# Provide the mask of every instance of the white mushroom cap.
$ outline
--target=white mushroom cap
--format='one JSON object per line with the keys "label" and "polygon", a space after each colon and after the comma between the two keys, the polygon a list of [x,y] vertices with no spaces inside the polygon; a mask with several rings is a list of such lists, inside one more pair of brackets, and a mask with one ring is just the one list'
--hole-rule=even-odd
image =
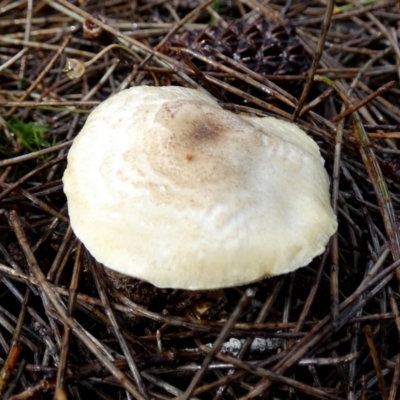
{"label": "white mushroom cap", "polygon": [[174,87],[142,87],[125,90],[103,102],[92,112],[69,152],[67,168],[63,180],[73,230],[94,257],[105,266],[121,273],[145,280],[157,286],[192,290],[219,288],[241,285],[266,277],[289,272],[307,264],[316,256],[322,253],[331,235],[336,231],[337,223],[329,202],[329,180],[317,144],[295,125],[270,117],[263,118],[243,117],[224,110],[211,97],[197,90]]}

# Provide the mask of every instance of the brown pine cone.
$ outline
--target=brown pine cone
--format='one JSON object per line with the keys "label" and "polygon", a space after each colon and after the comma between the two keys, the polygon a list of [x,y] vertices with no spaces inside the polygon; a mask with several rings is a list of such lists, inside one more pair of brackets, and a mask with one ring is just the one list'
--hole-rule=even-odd
{"label": "brown pine cone", "polygon": [[[225,28],[215,25],[209,26],[203,31],[186,31],[170,43],[175,47],[186,47],[197,51],[208,58],[219,62],[208,49],[208,46],[229,57],[241,63],[246,67],[262,75],[295,75],[300,74],[308,70],[311,64],[311,59],[296,36],[295,29],[286,25],[276,25],[261,17],[250,23],[241,19],[234,20]],[[206,71],[212,71],[212,66],[208,64],[204,65],[197,60],[191,59],[199,68]]]}

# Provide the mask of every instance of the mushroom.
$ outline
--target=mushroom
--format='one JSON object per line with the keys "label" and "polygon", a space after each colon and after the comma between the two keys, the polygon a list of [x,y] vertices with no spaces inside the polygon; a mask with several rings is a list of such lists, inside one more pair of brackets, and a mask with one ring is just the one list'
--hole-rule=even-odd
{"label": "mushroom", "polygon": [[152,87],[142,86],[124,90],[100,104],[91,114],[73,144],[68,156],[68,165],[63,178],[72,229],[93,256],[106,267],[124,274],[147,281],[159,287],[200,290],[238,286],[268,277],[293,271],[308,264],[314,257],[322,253],[330,237],[337,230],[337,221],[329,202],[329,179],[317,144],[294,124],[271,117],[261,118],[237,115],[221,108],[214,99],[198,90],[176,87]]}

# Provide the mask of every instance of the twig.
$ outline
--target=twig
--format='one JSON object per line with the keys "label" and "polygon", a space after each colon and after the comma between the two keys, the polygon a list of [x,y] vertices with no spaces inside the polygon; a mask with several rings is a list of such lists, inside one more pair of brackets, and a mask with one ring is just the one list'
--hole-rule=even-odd
{"label": "twig", "polygon": [[128,391],[139,399],[143,399],[141,395],[126,377],[126,375],[116,368],[106,356],[100,352],[91,338],[74,319],[68,317],[63,306],[58,300],[50,285],[46,280],[38,264],[34,255],[31,251],[24,232],[16,212],[12,211],[10,214],[11,220],[17,236],[17,238],[26,256],[30,268],[49,300],[63,320],[70,328],[71,330],[88,348],[103,364]]}
{"label": "twig", "polygon": [[17,324],[14,331],[12,339],[12,343],[5,363],[0,372],[0,396],[3,396],[5,390],[11,375],[19,359],[22,349],[22,345],[20,341],[20,337],[22,329],[29,300],[30,291],[31,290],[27,289],[24,299],[21,305],[21,308]]}
{"label": "twig", "polygon": [[145,400],[149,399],[148,391],[146,387],[143,382],[136,364],[132,356],[131,352],[125,339],[121,332],[120,328],[114,312],[110,304],[106,293],[102,285],[102,283],[104,280],[101,273],[101,265],[90,260],[89,263],[94,280],[104,308],[107,316],[109,319],[114,333],[117,338],[129,367],[132,375],[139,389],[141,399]]}
{"label": "twig", "polygon": [[364,330],[366,337],[372,360],[374,364],[376,374],[381,394],[383,400],[388,400],[385,381],[382,372],[381,366],[379,360],[378,354],[374,343],[372,331],[370,325],[365,325]]}
{"label": "twig", "polygon": [[335,4],[335,0],[330,0],[327,2],[327,6],[322,26],[317,48],[314,55],[313,61],[308,74],[305,86],[302,93],[298,104],[292,116],[291,120],[295,121],[299,115],[306,100],[312,84],[314,80],[314,76],[319,64],[320,59],[324,48],[326,39],[330,26],[330,24]]}
{"label": "twig", "polygon": [[195,390],[198,384],[205,373],[208,366],[212,361],[215,357],[218,352],[229,334],[233,326],[239,318],[244,310],[248,305],[252,297],[254,297],[254,290],[248,289],[239,302],[236,308],[224,326],[216,341],[214,343],[211,351],[207,355],[203,363],[202,367],[195,375],[192,379],[190,384],[182,396],[179,397],[179,400],[188,400],[191,396]]}
{"label": "twig", "polygon": [[336,122],[342,119],[356,111],[360,108],[362,107],[378,96],[379,96],[392,88],[396,85],[396,81],[392,81],[387,83],[379,88],[373,93],[371,94],[361,101],[354,105],[337,115],[332,118],[331,119],[332,122]]}
{"label": "twig", "polygon": [[396,356],[395,363],[395,367],[393,375],[392,382],[389,395],[388,400],[396,400],[397,390],[398,392],[399,383],[398,385],[400,374],[400,353]]}
{"label": "twig", "polygon": [[[55,387],[55,398],[61,396],[65,391],[66,372],[69,349],[69,343],[71,331],[69,326],[66,323],[64,326],[64,331],[61,343],[59,364],[58,366],[57,377]],[[68,315],[72,317],[75,306],[78,286],[82,268],[82,245],[78,243],[75,262],[73,274],[71,281],[70,288],[70,295],[68,301],[67,309]]]}

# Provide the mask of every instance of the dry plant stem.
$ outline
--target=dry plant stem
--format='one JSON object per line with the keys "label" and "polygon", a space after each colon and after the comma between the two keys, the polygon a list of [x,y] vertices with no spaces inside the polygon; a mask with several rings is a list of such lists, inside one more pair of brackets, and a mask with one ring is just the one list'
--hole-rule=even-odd
{"label": "dry plant stem", "polygon": [[[72,138],[74,133],[76,130],[79,119],[79,116],[75,114],[73,117],[67,133],[66,138],[68,140]],[[47,181],[52,181],[56,173],[61,166],[61,165],[58,164],[53,167],[49,172],[46,177]],[[66,149],[61,149],[58,154],[60,156],[66,153]]]}
{"label": "dry plant stem", "polygon": [[254,296],[254,291],[248,288],[245,293],[240,300],[238,304],[226,323],[215,341],[211,350],[207,355],[203,363],[202,367],[194,376],[190,384],[183,395],[179,397],[179,400],[186,400],[190,399],[193,393],[207,369],[207,368],[214,358],[219,351],[226,339],[230,333],[234,325],[240,317],[245,308],[247,308],[251,300]]}
{"label": "dry plant stem", "polygon": [[372,139],[400,139],[400,132],[387,133],[379,132],[376,133],[368,133],[368,137]]}
{"label": "dry plant stem", "polygon": [[[113,329],[110,321],[106,315],[101,312],[98,308],[89,304],[82,302],[82,298],[79,298],[79,306],[81,311],[88,311],[87,314],[92,318],[105,324],[110,331]],[[148,350],[147,347],[143,345],[139,339],[131,333],[129,327],[120,327],[121,331],[126,340],[137,347],[137,348],[146,352],[147,354]],[[118,306],[113,303],[112,307],[117,310]],[[99,305],[102,307],[102,304]],[[59,294],[63,295],[62,293]]]}
{"label": "dry plant stem", "polygon": [[[160,379],[151,374],[147,371],[143,371],[142,370],[141,375],[150,382],[158,386],[167,392],[175,396],[180,396],[183,392],[183,391]],[[194,400],[199,400],[198,398],[194,397],[190,398]]]}
{"label": "dry plant stem", "polygon": [[360,400],[367,400],[367,388],[365,375],[363,375],[361,381],[361,386],[360,397],[359,395]]}
{"label": "dry plant stem", "polygon": [[[0,323],[2,328],[10,334],[13,334],[15,331],[15,327],[14,323],[16,318],[13,316],[8,314],[7,310],[2,309],[2,314],[5,314],[0,316]],[[22,334],[19,339],[21,343],[31,350],[35,349],[36,346],[28,339]],[[7,365],[15,365],[13,360],[19,357],[21,350],[21,345],[20,348],[15,348],[15,352],[13,349],[13,354],[10,354],[11,364],[10,363]],[[6,341],[3,335],[1,337],[1,342],[4,353],[10,353],[11,348]],[[4,372],[3,376],[7,376],[9,368],[2,372]],[[12,319],[13,324],[6,318]]]}
{"label": "dry plant stem", "polygon": [[[23,189],[19,188],[20,193],[25,197],[30,200],[33,204],[40,208],[45,212],[65,222],[69,222],[69,219],[55,210],[53,208],[49,206],[41,200],[27,191]],[[0,182],[0,187],[5,188],[7,189],[10,185]]]}
{"label": "dry plant stem", "polygon": [[331,358],[312,358],[308,359],[306,358],[302,359],[299,363],[299,365],[336,365],[342,364],[349,363],[355,360],[359,357],[359,353],[352,353],[347,355],[339,357]]}
{"label": "dry plant stem", "polygon": [[260,100],[256,97],[249,94],[212,76],[205,73],[207,80],[218,86],[219,86],[231,93],[235,94],[260,107],[265,110],[275,113],[289,120],[290,114],[264,101]]}
{"label": "dry plant stem", "polygon": [[228,103],[229,102],[227,98],[217,88],[208,81],[203,73],[180,49],[176,51],[178,56],[179,55],[188,66],[188,67],[192,69],[195,75],[201,80],[204,85],[213,96],[217,99],[221,100],[226,103]]}
{"label": "dry plant stem", "polygon": [[[42,49],[52,51],[58,51],[61,46],[38,42],[26,41],[22,40],[13,38],[8,36],[2,35],[0,38],[0,43],[6,44],[10,44],[20,46],[24,46],[37,49]],[[82,57],[92,58],[96,54],[89,52],[66,47],[64,53]]]}
{"label": "dry plant stem", "polygon": [[[7,126],[6,122],[2,116],[0,116],[0,129],[3,131],[6,138],[11,144],[14,151],[18,151],[20,147],[20,144],[19,144],[17,139],[14,136],[9,130]],[[2,181],[6,180],[6,177],[1,179]]]}
{"label": "dry plant stem", "polygon": [[387,291],[388,292],[389,302],[394,318],[395,326],[396,326],[399,339],[400,339],[400,316],[397,303],[392,291],[393,290],[389,287]]}
{"label": "dry plant stem", "polygon": [[[45,101],[41,102],[31,101],[25,101],[21,102],[17,101],[0,101],[0,106],[7,107],[22,107],[33,108],[48,107],[52,107],[56,108],[57,107],[61,108],[66,107],[87,107],[91,108],[96,106],[101,102],[97,101]],[[74,110],[77,111],[79,110]]]}
{"label": "dry plant stem", "polygon": [[[287,289],[285,294],[283,307],[282,314],[282,322],[286,324],[289,322],[290,318],[291,307],[292,301],[293,291],[294,281],[296,276],[296,272],[293,272],[293,273],[287,276],[285,280],[289,281],[289,285]],[[286,349],[291,345],[293,341],[289,340],[289,341],[283,343],[283,348]]]}
{"label": "dry plant stem", "polygon": [[[200,3],[199,6],[194,9],[189,13],[182,19],[171,28],[168,33],[154,48],[154,49],[158,51],[174,34],[190,20],[194,18],[199,12],[206,8],[215,1],[213,0],[207,0],[203,3]],[[144,59],[140,65],[140,67],[142,67],[149,61],[152,56],[150,55]]]}
{"label": "dry plant stem", "polygon": [[[86,335],[91,338],[92,342],[97,346],[97,350],[101,352],[110,362],[114,362],[115,360],[113,355],[112,354],[112,350],[108,346],[92,335],[89,332],[85,331],[79,323],[77,323],[77,324]],[[47,313],[49,317],[58,322],[61,324],[63,323],[63,320],[57,312],[51,307],[47,307]],[[105,322],[106,318],[102,318],[104,319],[100,319],[101,322]],[[94,318],[95,319],[97,318],[97,314]],[[88,316],[93,317],[91,314]],[[111,379],[116,380],[113,378],[109,378]],[[73,318],[72,320],[76,322]]]}
{"label": "dry plant stem", "polygon": [[17,214],[15,211],[11,211],[10,215],[11,221],[19,243],[24,252],[31,271],[34,276],[52,305],[59,315],[64,323],[68,325],[72,331],[103,364],[124,388],[139,399],[143,398],[142,397],[135,387],[130,383],[125,374],[115,367],[111,361],[101,352],[100,352],[92,338],[85,332],[77,322],[66,314],[66,311],[61,302],[59,302],[56,294],[53,290],[50,284],[46,280],[37,262],[35,257],[30,248],[20,222]]}
{"label": "dry plant stem", "polygon": [[15,157],[4,160],[0,160],[0,168],[24,162],[33,159],[38,158],[46,154],[48,154],[63,149],[70,147],[73,141],[69,139],[69,141],[38,151]]}
{"label": "dry plant stem", "polygon": [[396,400],[397,391],[398,391],[399,384],[398,384],[400,376],[400,352],[396,357],[395,362],[395,366],[393,375],[392,382],[389,395],[388,400]]}
{"label": "dry plant stem", "polygon": [[[254,322],[256,323],[260,323],[264,322],[268,315],[284,283],[284,279],[281,277],[278,282],[274,287],[274,289],[270,296],[268,297]],[[240,360],[244,358],[251,346],[253,342],[253,338],[248,337],[245,342],[241,348],[237,357]],[[213,400],[217,400],[223,398],[224,393],[226,392],[227,386],[224,386],[219,388],[217,395],[215,396]],[[236,372],[234,368],[227,372],[227,376],[234,374]]]}
{"label": "dry plant stem", "polygon": [[[89,99],[97,93],[98,91],[110,77],[112,75],[118,64],[118,61],[114,61],[101,78],[84,97],[83,100],[86,100],[85,101]],[[64,111],[64,113],[62,113],[58,116],[61,117],[69,112],[68,111]]]}
{"label": "dry plant stem", "polygon": [[272,82],[241,64],[224,55],[220,52],[207,45],[205,49],[221,60],[230,64],[234,68],[230,68],[224,65],[209,59],[194,51],[189,49],[182,49],[182,50],[203,61],[213,66],[215,69],[223,71],[251,85],[265,93],[272,96],[294,108],[297,103],[297,99],[292,96],[276,85]]}
{"label": "dry plant stem", "polygon": [[8,400],[29,400],[36,397],[42,393],[42,392],[46,392],[50,390],[54,390],[55,384],[54,380],[43,379],[37,384],[31,387],[19,394],[11,396]]}
{"label": "dry plant stem", "polygon": [[346,109],[342,112],[331,119],[332,122],[336,122],[346,117],[365,105],[378,96],[379,96],[392,88],[396,85],[396,81],[391,81],[379,88],[374,92],[358,103]]}
{"label": "dry plant stem", "polygon": [[400,80],[400,57],[399,44],[396,31],[394,27],[393,26],[390,30],[390,35],[388,35],[392,37],[391,43],[396,54],[396,61],[398,77]]}
{"label": "dry plant stem", "polygon": [[77,7],[65,0],[57,0],[57,2],[52,0],[45,0],[49,5],[60,10],[62,12],[67,12],[72,11],[73,18],[78,20],[81,22],[85,19],[90,20],[97,25],[118,38],[135,47],[135,51],[140,51],[149,54],[158,59],[162,60],[163,66],[167,66],[172,69],[180,77],[192,87],[197,87],[196,83],[185,74],[181,64],[164,54],[154,50],[146,46],[142,43],[124,34],[99,20],[95,18],[90,14]]}
{"label": "dry plant stem", "polygon": [[[197,323],[194,321],[189,322],[182,319],[164,316],[160,314],[153,313],[131,302],[127,301],[129,307],[116,303],[112,303],[112,307],[119,311],[127,313],[132,312],[132,306],[134,307],[135,315],[141,316],[145,316],[155,321],[161,322],[180,327],[186,327],[195,331],[200,331],[207,332],[211,334],[219,331],[223,325],[218,323],[212,324]],[[287,329],[294,329],[297,324],[293,323],[284,324],[280,323],[258,323],[252,324],[236,323],[234,328],[236,333],[240,331],[244,331],[248,332],[255,331],[259,334],[268,331]],[[394,315],[390,313],[364,316],[349,319],[348,323],[352,324],[366,322],[379,322],[385,320],[393,320]],[[0,271],[12,278],[26,283],[30,283],[34,285],[39,286],[38,282],[33,278],[21,273],[16,272],[7,266],[0,264]],[[98,306],[102,305],[101,301],[95,298],[82,294],[78,294],[78,302],[82,305],[88,306],[90,304]],[[63,288],[51,285],[54,291],[65,297],[69,297],[69,291]],[[305,326],[315,326],[316,323],[306,322]],[[390,253],[386,250],[382,255],[386,257]],[[381,266],[381,261],[386,258],[381,258],[377,265]],[[140,338],[146,340],[145,335]],[[164,338],[169,335],[163,335]],[[181,337],[182,333],[177,336]],[[153,336],[147,338],[151,339]]]}
{"label": "dry plant stem", "polygon": [[215,7],[207,6],[207,8],[206,8],[209,13],[211,17],[210,22],[210,24],[214,24],[218,23],[219,24],[225,28],[229,25],[228,24],[221,16],[216,10]]}
{"label": "dry plant stem", "polygon": [[[48,73],[58,59],[61,55],[73,37],[70,36],[65,39],[63,43],[59,48],[54,56],[35,80],[19,99],[20,101],[24,101],[32,92],[39,84]],[[6,117],[8,118],[15,113],[17,107],[13,107],[7,112]]]}
{"label": "dry plant stem", "polygon": [[20,354],[22,350],[22,345],[20,339],[21,333],[25,318],[27,307],[29,300],[30,291],[31,290],[27,289],[24,299],[21,305],[20,313],[18,319],[18,321],[13,334],[11,347],[4,365],[0,371],[0,396],[3,396],[9,380],[14,369],[19,359]]}
{"label": "dry plant stem", "polygon": [[[388,113],[392,119],[393,118],[397,123],[400,123],[400,110],[391,103],[391,102],[380,96],[378,96],[375,100],[378,106],[383,106],[379,108],[386,113]],[[358,85],[359,89],[366,93],[372,94],[373,92],[364,82],[360,81]]]}
{"label": "dry plant stem", "polygon": [[[57,393],[63,392],[65,391],[66,373],[69,349],[69,343],[71,331],[70,327],[66,323],[64,326],[64,331],[61,343],[59,364],[58,365],[57,376],[55,388],[55,398],[57,398]],[[68,299],[67,310],[69,316],[72,317],[75,308],[79,281],[82,269],[82,246],[79,241],[77,248],[73,274],[70,285],[70,290],[69,288],[70,295]]]}
{"label": "dry plant stem", "polygon": [[[3,278],[3,282],[10,291],[17,299],[22,305],[24,299],[22,295],[7,279]],[[33,317],[34,321],[40,325],[44,330],[48,331],[48,326],[32,307],[27,308],[29,314]],[[38,347],[26,338],[23,336],[21,336],[21,342],[33,351],[38,351]],[[32,335],[40,342],[41,338],[36,335]],[[7,317],[14,321],[15,318],[12,315]],[[9,332],[14,332],[14,326]]]}
{"label": "dry plant stem", "polygon": [[258,1],[252,0],[240,0],[241,3],[245,4],[254,10],[258,10],[268,19],[272,21],[276,24],[280,24],[282,22],[280,18],[278,13],[277,13],[267,4],[268,2],[263,1],[265,2],[259,3]]}
{"label": "dry plant stem", "polygon": [[293,332],[298,332],[302,330],[304,326],[305,321],[308,315],[320,284],[324,268],[327,258],[329,251],[330,250],[326,249],[321,259],[315,276],[314,281],[304,305],[303,309],[299,317]]}
{"label": "dry plant stem", "polygon": [[47,161],[37,168],[36,168],[21,178],[19,179],[14,183],[8,186],[8,188],[4,190],[4,191],[0,193],[0,202],[13,191],[19,187],[22,184],[30,179],[30,178],[46,169],[62,161],[66,158],[66,155],[64,155],[60,157],[52,160]]}
{"label": "dry plant stem", "polygon": [[331,302],[332,324],[333,329],[337,328],[339,324],[339,269],[338,264],[339,260],[338,255],[338,243],[337,232],[332,239],[332,262],[330,274],[330,282]]}
{"label": "dry plant stem", "polygon": [[363,288],[369,283],[373,276],[375,276],[378,272],[383,266],[386,261],[388,256],[390,253],[388,247],[384,248],[381,254],[372,267],[366,271],[364,278],[359,287],[359,289]]}
{"label": "dry plant stem", "polygon": [[[396,62],[397,66],[399,66],[400,60],[400,51],[397,40],[396,36],[391,34],[387,27],[378,19],[370,12],[368,12],[367,15],[370,20],[377,26],[382,33],[384,33],[390,44],[396,56]],[[398,69],[399,78],[400,76],[400,70]]]}
{"label": "dry plant stem", "polygon": [[[32,251],[35,253],[43,244],[49,237],[54,231],[59,224],[59,222],[60,222],[58,218],[53,218],[53,220],[48,226],[45,232],[33,246],[32,244]],[[64,214],[66,211],[66,206],[64,206],[60,211],[61,214]]]}
{"label": "dry plant stem", "polygon": [[312,64],[306,80],[306,83],[300,98],[299,103],[293,114],[291,120],[294,121],[297,119],[306,100],[312,84],[314,80],[314,76],[318,67],[320,59],[324,49],[327,34],[329,30],[331,20],[335,4],[335,0],[329,0],[327,3],[327,7],[321,29],[321,32],[317,48],[315,52]]}
{"label": "dry plant stem", "polygon": [[70,241],[72,237],[72,229],[70,225],[69,225],[63,239],[61,244],[57,252],[57,254],[47,274],[47,280],[51,282],[53,281],[56,274],[60,267],[62,259],[63,259],[67,251],[67,247],[70,243]]}
{"label": "dry plant stem", "polygon": [[26,371],[25,370],[27,363],[25,359],[22,359],[14,375],[14,379],[12,380],[8,386],[7,390],[4,395],[5,400],[9,400],[12,394],[16,389],[19,381],[26,383],[25,377],[26,376],[22,374]]}
{"label": "dry plant stem", "polygon": [[27,54],[28,50],[27,48],[24,48],[12,57],[6,62],[0,65],[0,72],[8,68],[22,57]]}
{"label": "dry plant stem", "polygon": [[[50,302],[48,298],[40,286],[39,287],[41,300],[42,300],[45,309],[46,317],[47,315],[49,321],[50,331],[52,334],[53,339],[54,337],[55,346],[60,349],[61,343],[61,335],[59,327],[56,322],[56,318],[53,318],[50,310],[51,306]],[[57,351],[53,356],[54,361],[57,363],[59,362],[59,354]]]}
{"label": "dry plant stem", "polygon": [[[126,306],[116,303],[112,303],[112,307],[119,311],[145,317],[157,322],[164,323],[175,326],[208,333],[212,334],[220,331],[224,325],[223,323],[205,324],[201,322],[189,321],[183,318],[165,316],[161,314],[154,313],[132,302],[126,298],[115,293],[115,294]],[[294,323],[284,324],[269,323],[263,324],[250,324],[236,323],[233,332],[239,335],[239,332],[249,332],[253,331],[258,335],[265,331],[281,329],[293,329]],[[0,263],[0,271],[10,276],[11,278],[38,286],[40,286],[37,280],[22,273],[19,273]],[[78,294],[78,302],[83,305],[87,306],[89,304],[98,306],[102,306],[101,301],[95,298],[86,295]],[[69,291],[49,283],[54,292],[59,294],[65,297],[69,297]],[[387,314],[385,318],[389,319],[393,318],[391,314]],[[374,320],[373,316],[363,320],[369,321]],[[376,320],[382,320],[382,317],[376,317]],[[140,338],[145,340],[145,337]]]}
{"label": "dry plant stem", "polygon": [[[339,281],[338,277],[339,267],[339,255],[338,232],[336,232],[331,239],[331,261],[330,280],[331,302],[332,324],[333,328],[336,329],[339,323]],[[338,215],[338,203],[339,193],[340,173],[340,169],[342,146],[344,126],[344,119],[338,125],[336,131],[334,158],[334,162],[332,180],[332,207],[336,216]],[[342,109],[346,108],[343,104]]]}
{"label": "dry plant stem", "polygon": [[[27,0],[27,13],[25,29],[24,36],[24,40],[29,42],[31,26],[32,14],[32,0]],[[22,58],[21,63],[19,74],[19,80],[20,82],[24,80],[26,64],[26,56],[25,54]]]}
{"label": "dry plant stem", "polygon": [[[353,130],[355,135],[362,145],[359,149],[361,156],[375,191],[389,241],[389,244],[394,261],[400,259],[400,233],[398,229],[397,220],[396,216],[388,189],[380,167],[375,155],[374,150],[368,146],[370,142],[357,112],[352,113]],[[348,108],[352,106],[345,94],[330,79],[318,76],[314,78],[333,87],[337,91],[341,98],[345,103]],[[396,273],[400,282],[400,271]]]}
{"label": "dry plant stem", "polygon": [[[344,398],[327,393],[327,392],[313,387],[299,382],[293,379],[288,378],[277,374],[271,371],[243,361],[229,355],[218,352],[215,357],[223,361],[232,364],[236,367],[241,369],[267,379],[276,383],[281,383],[317,398],[329,400],[344,400]],[[201,350],[207,354],[209,354],[211,350],[207,346],[201,345]]]}
{"label": "dry plant stem", "polygon": [[103,49],[98,53],[91,59],[83,63],[86,67],[93,65],[96,61],[103,57],[105,54],[113,49],[118,48],[123,50],[129,53],[138,59],[141,59],[136,52],[132,49],[126,46],[119,44],[113,43],[115,44],[111,44]]}
{"label": "dry plant stem", "polygon": [[[392,278],[394,274],[394,270],[400,266],[400,259],[384,270],[373,277],[369,275],[364,279],[356,291],[344,301],[340,304],[340,327],[349,320],[371,298],[385,286]],[[330,324],[331,316],[326,316],[300,341],[290,348],[284,356],[271,370],[279,374],[283,374],[304,356],[316,348],[317,344],[326,339],[333,334]],[[244,396],[242,400],[248,400],[262,393],[267,393],[271,385],[271,382],[261,381],[248,395]]]}
{"label": "dry plant stem", "polygon": [[[8,264],[17,272],[23,274],[24,272],[22,268],[15,262],[5,247],[0,243],[0,252]],[[30,290],[36,295],[38,295],[38,291],[37,290],[28,280],[27,284]]]}
{"label": "dry plant stem", "polygon": [[232,383],[240,382],[240,379],[247,374],[247,372],[243,370],[242,371],[236,372],[232,375],[228,375],[221,378],[216,381],[213,382],[208,384],[205,384],[194,391],[194,395],[199,395],[203,393],[209,392],[211,390],[225,386],[229,385]]}
{"label": "dry plant stem", "polygon": [[[368,207],[373,205],[367,203],[363,197],[361,192],[355,180],[351,174],[349,169],[342,163],[341,167],[343,174],[344,178],[349,182],[354,192],[355,197],[361,206],[361,212],[363,217],[366,221],[368,229],[370,233],[373,246],[375,251],[378,252],[380,251],[380,247],[381,245],[374,234],[375,228],[373,221],[369,212]],[[379,208],[376,208],[375,211],[379,211]],[[385,251],[383,254],[387,252]]]}
{"label": "dry plant stem", "polygon": [[371,327],[367,324],[364,328],[364,331],[372,360],[374,365],[376,374],[378,381],[378,385],[380,389],[382,400],[388,400],[385,381],[383,376],[378,354],[373,338]]}
{"label": "dry plant stem", "polygon": [[[141,306],[133,302],[124,296],[117,292],[113,293],[117,299],[123,304],[127,305],[127,308],[122,308],[117,305],[113,306],[122,311],[128,312],[128,310],[135,315],[140,316],[146,317],[154,321],[162,323],[166,323],[175,326],[193,330],[206,332],[213,333],[219,332],[225,324],[214,324],[206,323],[199,321],[199,322],[178,317],[172,317],[165,315],[157,313],[152,312]],[[94,298],[91,304],[99,304]],[[262,331],[266,328],[264,326],[260,326],[260,331]],[[87,296],[85,298],[88,302],[91,299]],[[238,324],[235,326],[243,326],[243,324]]]}
{"label": "dry plant stem", "polygon": [[68,400],[67,393],[66,394],[65,390],[59,388],[55,388],[54,400]]}
{"label": "dry plant stem", "polygon": [[[348,397],[350,398],[354,398],[355,387],[357,368],[357,361],[355,358],[350,364],[348,370],[348,384],[347,389],[349,394]],[[352,328],[355,334],[351,341],[350,347],[350,351],[359,351],[360,327],[360,323],[355,323]],[[363,313],[361,308],[356,315],[359,316]]]}
{"label": "dry plant stem", "polygon": [[[233,382],[237,383],[242,377],[251,372],[246,370],[246,366],[241,365],[242,370],[231,375],[224,376],[224,377],[216,381],[209,384],[204,385],[195,390],[194,394],[197,395],[207,392],[213,389],[218,388],[224,385],[227,385]],[[263,369],[262,373],[266,376],[268,374],[272,382],[276,378],[277,383],[280,378],[284,379],[288,386],[292,386],[296,387],[300,384],[294,380],[280,376],[275,374],[269,370]],[[257,365],[254,365],[255,368],[263,366],[264,362],[262,362]],[[252,373],[254,373],[253,363],[249,365],[251,365]],[[302,385],[302,389],[307,388],[307,385],[303,386]],[[221,356],[221,353],[219,353],[218,357]],[[351,360],[352,358],[348,359]]]}
{"label": "dry plant stem", "polygon": [[300,117],[304,115],[331,96],[334,92],[333,90],[329,89],[309,103],[309,104],[303,106],[302,110],[300,111],[299,116]]}
{"label": "dry plant stem", "polygon": [[140,399],[147,400],[149,397],[147,389],[143,382],[136,364],[126,341],[120,330],[118,321],[112,308],[103,285],[104,285],[104,277],[102,274],[102,266],[96,262],[96,264],[90,255],[89,265],[94,281],[105,311],[110,322],[115,335],[118,340],[119,344],[128,363],[129,368],[135,382],[139,389],[140,395]]}
{"label": "dry plant stem", "polygon": [[[378,202],[387,234],[392,255],[394,260],[400,259],[400,233],[398,227],[398,222],[394,210],[390,194],[388,190],[387,186],[380,167],[373,150],[366,146],[360,146],[360,153],[374,189]],[[368,144],[369,140],[357,113],[353,113],[353,125],[355,136],[364,144]],[[396,274],[400,283],[400,270]]]}
{"label": "dry plant stem", "polygon": [[[367,71],[375,62],[389,54],[392,50],[390,47],[388,47],[369,59],[364,65],[363,67],[359,69],[356,75],[356,76],[351,84],[352,89],[356,87],[361,78]],[[349,97],[349,92],[348,95]]]}

